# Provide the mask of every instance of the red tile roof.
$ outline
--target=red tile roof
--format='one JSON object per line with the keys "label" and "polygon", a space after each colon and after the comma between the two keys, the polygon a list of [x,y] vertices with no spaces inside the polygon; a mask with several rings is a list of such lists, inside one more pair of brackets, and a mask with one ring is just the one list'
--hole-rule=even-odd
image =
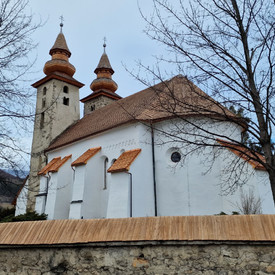
{"label": "red tile roof", "polygon": [[38,172],[38,175],[44,175],[49,172],[50,168],[52,168],[53,165],[58,162],[61,161],[61,157],[56,157],[58,158],[53,158],[47,165]]}
{"label": "red tile roof", "polygon": [[266,170],[265,168],[257,159],[262,160],[260,161],[265,162],[265,160],[264,156],[256,152],[253,152],[241,146],[242,145],[235,144],[231,142],[225,140],[217,139],[218,143],[225,147],[235,154],[249,163],[253,168],[257,170],[261,170],[265,171]]}
{"label": "red tile roof", "polygon": [[7,245],[12,246],[20,245],[25,246],[34,245],[44,245],[85,244],[89,243],[153,241],[228,241],[241,242],[246,241],[255,242],[275,242],[275,215],[229,215],[227,216],[181,216],[159,217],[124,218],[114,219],[60,220],[38,221],[7,223],[0,223],[0,245]]}
{"label": "red tile roof", "polygon": [[101,150],[101,147],[95,147],[97,148],[93,148],[89,149],[78,158],[70,165],[73,166],[78,166],[87,164],[87,161],[92,157],[98,152]]}
{"label": "red tile roof", "polygon": [[154,122],[175,117],[206,116],[212,117],[221,120],[229,119],[240,122],[240,120],[230,111],[215,101],[183,76],[176,76],[170,80],[156,85],[127,97],[116,101],[85,116],[75,124],[65,131],[50,145],[46,151],[49,151],[68,144],[125,124],[143,121]]}
{"label": "red tile roof", "polygon": [[49,168],[48,172],[58,172],[59,168],[69,159],[70,159],[72,155],[67,155],[69,156],[66,156],[62,159],[61,159],[56,162]]}
{"label": "red tile roof", "polygon": [[137,157],[141,151],[141,149],[132,149],[134,150],[129,150],[122,153],[119,157],[108,170],[109,173],[112,173],[129,171],[131,165]]}

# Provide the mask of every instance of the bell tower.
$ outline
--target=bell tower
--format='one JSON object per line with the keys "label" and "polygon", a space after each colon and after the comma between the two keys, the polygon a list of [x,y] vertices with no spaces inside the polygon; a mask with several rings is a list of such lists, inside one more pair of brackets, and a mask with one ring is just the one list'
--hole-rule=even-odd
{"label": "bell tower", "polygon": [[119,95],[115,93],[118,87],[116,83],[112,78],[114,71],[111,67],[109,59],[106,53],[106,44],[104,41],[103,47],[104,51],[101,57],[98,65],[94,72],[98,77],[92,81],[90,88],[93,92],[89,95],[81,100],[82,103],[84,103],[84,115],[91,113],[91,112],[107,105],[116,100],[121,99]]}
{"label": "bell tower", "polygon": [[36,111],[33,136],[31,156],[30,170],[28,192],[28,199],[27,208],[33,211],[35,203],[35,196],[39,189],[39,179],[37,175],[41,168],[47,164],[47,160],[44,151],[56,137],[62,133],[67,128],[74,123],[80,118],[79,103],[79,89],[85,85],[72,78],[75,72],[75,68],[69,61],[71,53],[67,45],[65,37],[62,31],[63,23],[60,24],[61,29],[52,48],[50,50],[51,60],[46,62],[43,70],[46,76],[32,85],[37,91]]}

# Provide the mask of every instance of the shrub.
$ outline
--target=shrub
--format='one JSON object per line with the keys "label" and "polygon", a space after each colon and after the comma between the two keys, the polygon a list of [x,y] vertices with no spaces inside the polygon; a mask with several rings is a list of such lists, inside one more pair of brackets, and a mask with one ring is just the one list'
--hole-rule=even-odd
{"label": "shrub", "polygon": [[21,215],[15,216],[12,214],[6,216],[1,219],[0,218],[0,222],[13,222],[28,221],[45,220],[47,219],[47,215],[45,214],[39,214],[34,211],[29,211],[26,213]]}

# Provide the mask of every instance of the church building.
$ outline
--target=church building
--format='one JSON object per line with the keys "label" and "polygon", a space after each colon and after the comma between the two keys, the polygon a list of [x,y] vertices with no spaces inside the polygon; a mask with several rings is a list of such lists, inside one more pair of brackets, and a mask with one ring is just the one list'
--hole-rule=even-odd
{"label": "church building", "polygon": [[32,85],[37,91],[36,114],[34,128],[30,170],[30,174],[25,186],[17,198],[16,215],[24,213],[29,209],[48,214],[48,219],[80,219],[167,216],[212,215],[224,212],[230,214],[238,209],[247,194],[251,194],[261,203],[261,212],[265,214],[275,214],[274,204],[268,175],[261,163],[257,162],[253,154],[241,148],[242,136],[246,128],[246,122],[215,101],[185,77],[179,75],[122,99],[116,91],[119,85],[112,78],[114,72],[105,49],[94,72],[96,77],[90,85],[91,93],[80,101],[84,104],[84,116],[80,120],[79,89],[85,85],[73,78],[76,69],[69,61],[71,54],[61,29],[54,44],[50,50],[51,60],[45,63],[44,72],[46,76]]}

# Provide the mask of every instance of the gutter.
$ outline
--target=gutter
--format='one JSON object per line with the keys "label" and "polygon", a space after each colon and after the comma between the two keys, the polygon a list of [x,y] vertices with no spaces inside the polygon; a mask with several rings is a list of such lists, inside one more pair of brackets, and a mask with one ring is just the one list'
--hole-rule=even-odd
{"label": "gutter", "polygon": [[127,173],[130,177],[130,217],[132,217],[132,207],[133,209],[132,204],[133,204],[132,201],[133,197],[133,193],[132,189],[133,191],[132,184],[132,173],[131,173],[127,171],[124,172]]}
{"label": "gutter", "polygon": [[155,157],[155,153],[154,142],[155,144],[154,137],[154,130],[152,124],[152,122],[150,122],[151,134],[151,138],[152,154],[152,162],[153,174],[153,178],[154,194],[154,208],[155,216],[158,216],[157,209],[157,199],[156,184],[156,180]]}

